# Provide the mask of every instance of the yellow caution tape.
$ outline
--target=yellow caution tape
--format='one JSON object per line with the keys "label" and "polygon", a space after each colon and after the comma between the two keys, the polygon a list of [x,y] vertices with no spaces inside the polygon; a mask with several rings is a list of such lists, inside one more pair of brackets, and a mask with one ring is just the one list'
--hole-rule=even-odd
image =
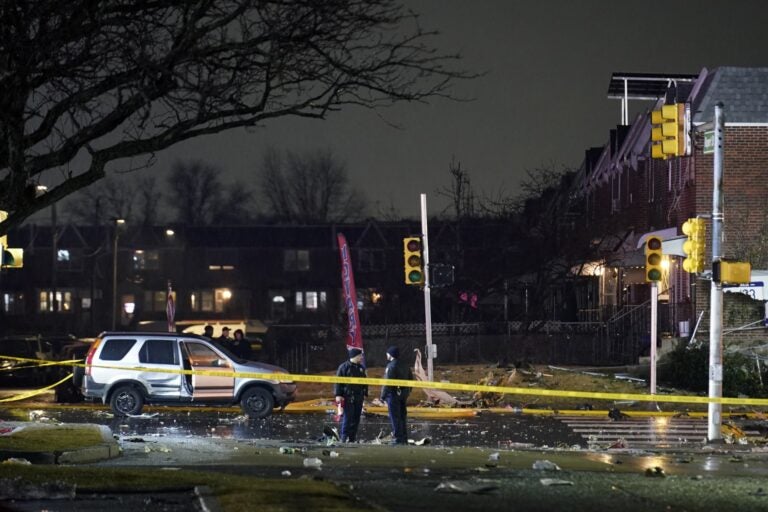
{"label": "yellow caution tape", "polygon": [[64,378],[55,383],[50,385],[43,388],[27,391],[11,397],[0,399],[0,403],[5,402],[9,402],[23,400],[46,392],[52,389],[73,377],[73,374],[69,374]]}
{"label": "yellow caution tape", "polygon": [[[116,369],[130,371],[240,378],[250,378],[286,382],[307,382],[331,384],[337,383],[382,386],[392,386],[459,391],[522,395],[604,400],[623,400],[651,402],[699,404],[717,403],[726,405],[741,405],[768,406],[768,399],[754,398],[736,398],[728,397],[714,398],[698,396],[670,395],[657,395],[633,393],[615,393],[566,390],[555,390],[471,384],[376,378],[363,378],[317,375],[308,375],[281,373],[235,372],[231,371],[166,369],[117,365],[89,365],[93,368]],[[35,362],[86,367],[80,360],[55,362],[24,358],[19,358],[0,355],[0,359],[8,359],[29,362]]]}

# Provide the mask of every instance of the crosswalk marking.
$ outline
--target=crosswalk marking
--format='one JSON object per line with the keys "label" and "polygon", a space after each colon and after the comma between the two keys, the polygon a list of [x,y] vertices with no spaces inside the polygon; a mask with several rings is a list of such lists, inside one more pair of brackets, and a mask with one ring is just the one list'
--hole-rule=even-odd
{"label": "crosswalk marking", "polygon": [[[607,418],[584,417],[578,416],[561,416],[557,418],[566,425],[570,430],[584,439],[588,445],[609,447],[613,445],[623,448],[683,447],[702,444],[707,441],[708,431],[707,419],[657,417],[645,418],[630,417],[617,421]],[[760,437],[760,432],[752,430],[744,430],[746,439]]]}

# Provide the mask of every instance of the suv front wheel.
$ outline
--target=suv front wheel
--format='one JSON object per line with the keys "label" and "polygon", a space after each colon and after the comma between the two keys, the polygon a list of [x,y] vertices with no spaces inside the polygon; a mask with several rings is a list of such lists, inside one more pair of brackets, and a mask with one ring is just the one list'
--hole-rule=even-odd
{"label": "suv front wheel", "polygon": [[120,415],[136,415],[140,414],[144,404],[144,398],[139,390],[132,386],[126,385],[117,388],[112,394],[110,400],[110,406],[114,413]]}
{"label": "suv front wheel", "polygon": [[240,404],[243,412],[251,418],[257,419],[264,418],[270,415],[274,407],[274,399],[271,393],[266,389],[259,387],[254,387],[245,391],[241,399]]}

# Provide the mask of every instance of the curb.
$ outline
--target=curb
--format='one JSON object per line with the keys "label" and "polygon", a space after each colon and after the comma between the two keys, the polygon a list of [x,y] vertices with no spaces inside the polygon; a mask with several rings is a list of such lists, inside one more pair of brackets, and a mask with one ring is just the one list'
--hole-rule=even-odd
{"label": "curb", "polygon": [[[43,449],[38,451],[26,450],[0,450],[0,459],[16,458],[26,460],[33,464],[47,464],[51,465],[62,464],[80,464],[97,462],[114,458],[121,456],[121,450],[118,442],[114,439],[111,429],[103,425],[85,424],[84,425],[98,430],[102,439],[100,443],[71,450],[59,451],[48,451]],[[48,425],[44,428],[56,429],[56,425]]]}

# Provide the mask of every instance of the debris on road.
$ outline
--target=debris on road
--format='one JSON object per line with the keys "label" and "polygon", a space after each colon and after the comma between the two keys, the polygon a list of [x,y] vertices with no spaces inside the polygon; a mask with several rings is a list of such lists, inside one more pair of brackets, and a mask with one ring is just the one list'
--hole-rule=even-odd
{"label": "debris on road", "polygon": [[476,482],[456,481],[445,481],[447,482],[442,482],[435,487],[435,491],[438,492],[464,494],[483,494],[498,490],[498,485],[492,482],[480,481]]}
{"label": "debris on road", "polygon": [[559,471],[562,469],[558,465],[548,460],[538,460],[533,463],[532,468],[533,470],[548,471]]}
{"label": "debris on road", "polygon": [[314,457],[310,458],[306,458],[303,460],[303,464],[305,467],[309,467],[313,468],[320,469],[323,463],[321,459]]}
{"label": "debris on road", "polygon": [[663,468],[658,466],[656,466],[652,468],[647,468],[645,471],[645,476],[648,477],[653,477],[664,478],[667,476]]}
{"label": "debris on road", "polygon": [[540,479],[540,483],[545,486],[571,486],[575,484],[571,481],[561,479],[545,478]]}

